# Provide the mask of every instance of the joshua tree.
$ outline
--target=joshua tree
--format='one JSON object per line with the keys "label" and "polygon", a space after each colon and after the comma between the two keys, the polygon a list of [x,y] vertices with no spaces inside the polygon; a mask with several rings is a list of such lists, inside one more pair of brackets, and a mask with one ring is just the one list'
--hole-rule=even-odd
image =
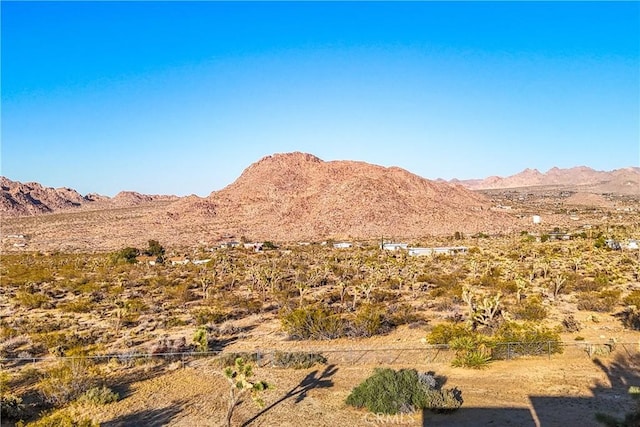
{"label": "joshua tree", "polygon": [[476,295],[472,292],[470,287],[468,285],[463,288],[462,297],[468,306],[469,316],[469,321],[472,329],[476,330],[479,326],[484,327],[491,327],[494,323],[496,316],[502,312],[500,301],[501,295],[500,291],[496,296],[486,297],[480,302],[476,302]]}
{"label": "joshua tree", "polygon": [[551,289],[553,296],[555,300],[561,291],[565,286],[566,281],[566,277],[563,275],[559,274],[555,276],[552,278]]}
{"label": "joshua tree", "polygon": [[234,410],[239,403],[242,397],[250,392],[252,399],[261,407],[265,405],[261,398],[261,393],[268,388],[268,384],[263,381],[252,381],[253,371],[252,365],[245,363],[242,358],[236,358],[234,368],[229,367],[224,370],[224,376],[228,381],[230,386],[229,393],[229,398],[225,420],[225,426],[231,427],[231,422]]}

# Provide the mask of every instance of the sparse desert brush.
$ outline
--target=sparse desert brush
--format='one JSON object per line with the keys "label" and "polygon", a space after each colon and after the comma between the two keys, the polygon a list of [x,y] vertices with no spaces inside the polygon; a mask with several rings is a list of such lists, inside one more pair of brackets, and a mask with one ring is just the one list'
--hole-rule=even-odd
{"label": "sparse desert brush", "polygon": [[39,382],[38,387],[46,402],[57,406],[61,406],[74,400],[92,387],[95,380],[97,371],[89,359],[83,358],[70,358],[59,362],[58,365],[44,372],[43,379]]}
{"label": "sparse desert brush", "polygon": [[640,331],[640,308],[637,306],[628,306],[620,313],[616,315],[622,322],[625,327],[629,329],[636,330]]}
{"label": "sparse desert brush", "polygon": [[119,394],[113,391],[109,388],[103,385],[99,387],[97,386],[92,387],[87,390],[77,398],[77,402],[83,404],[87,404],[102,405],[118,401],[120,397]]}
{"label": "sparse desert brush", "polygon": [[276,367],[299,369],[306,369],[314,366],[318,364],[326,364],[327,360],[322,354],[311,352],[290,352],[276,351],[273,355],[272,365]]}
{"label": "sparse desert brush", "polygon": [[99,423],[93,421],[91,418],[79,416],[66,410],[61,411],[53,411],[47,414],[45,414],[39,419],[35,421],[27,423],[28,424],[20,423],[16,424],[17,427],[100,427]]}
{"label": "sparse desert brush", "polygon": [[91,311],[94,306],[94,302],[89,298],[83,297],[85,298],[80,298],[64,303],[60,304],[58,308],[63,312],[80,313],[87,313]]}
{"label": "sparse desert brush", "polygon": [[512,312],[516,319],[530,321],[540,321],[545,319],[548,314],[548,310],[542,303],[542,299],[536,295],[528,298],[522,303],[513,308]]}
{"label": "sparse desert brush", "polygon": [[466,325],[459,323],[443,323],[433,327],[426,337],[429,344],[448,344],[456,338],[473,336],[475,334]]}
{"label": "sparse desert brush", "polygon": [[17,292],[15,299],[18,304],[24,308],[29,309],[36,309],[40,308],[47,309],[54,307],[52,301],[50,297],[42,293],[36,291],[32,291],[27,289],[24,289]]}
{"label": "sparse desert brush", "polygon": [[611,312],[618,303],[620,299],[621,291],[612,289],[610,290],[605,290],[598,292],[584,292],[577,295],[577,308],[580,310],[601,312],[604,313]]}
{"label": "sparse desert brush", "polygon": [[372,304],[363,304],[358,308],[356,312],[351,315],[346,327],[346,334],[351,337],[369,337],[387,332],[390,328],[385,321],[385,315],[386,311],[384,307]]}
{"label": "sparse desert brush", "polygon": [[634,290],[628,295],[623,299],[624,304],[630,306],[632,305],[638,307],[636,308],[640,308],[640,290]]}
{"label": "sparse desert brush", "polygon": [[307,306],[309,307],[300,308],[293,310],[287,310],[280,315],[283,328],[292,339],[311,339],[324,340],[337,338],[344,335],[345,323],[343,319],[337,314],[331,312],[325,308],[321,307]]}
{"label": "sparse desert brush", "polygon": [[210,308],[200,308],[196,309],[191,312],[197,326],[221,323],[229,318],[228,314],[216,308]]}

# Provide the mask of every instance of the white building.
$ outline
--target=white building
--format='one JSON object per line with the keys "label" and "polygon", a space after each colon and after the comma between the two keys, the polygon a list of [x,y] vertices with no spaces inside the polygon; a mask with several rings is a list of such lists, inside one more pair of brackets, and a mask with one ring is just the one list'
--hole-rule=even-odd
{"label": "white building", "polygon": [[408,244],[404,243],[384,243],[381,245],[381,249],[394,251],[402,249],[404,250],[408,249]]}

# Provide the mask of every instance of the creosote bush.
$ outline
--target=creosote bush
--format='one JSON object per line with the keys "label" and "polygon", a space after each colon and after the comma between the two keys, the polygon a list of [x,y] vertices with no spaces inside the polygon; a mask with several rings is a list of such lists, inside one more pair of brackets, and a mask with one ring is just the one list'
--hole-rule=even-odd
{"label": "creosote bush", "polygon": [[109,388],[105,386],[100,387],[93,387],[89,389],[80,396],[77,400],[80,403],[85,403],[89,404],[102,405],[118,401],[119,399],[119,394],[113,391]]}
{"label": "creosote bush", "polygon": [[365,408],[371,412],[387,414],[408,413],[422,409],[429,409],[440,412],[452,411],[463,405],[460,391],[456,389],[442,390],[433,374],[420,374],[414,369],[402,369],[398,371],[388,368],[377,368],[372,375],[354,389],[346,399],[346,404],[359,408]]}

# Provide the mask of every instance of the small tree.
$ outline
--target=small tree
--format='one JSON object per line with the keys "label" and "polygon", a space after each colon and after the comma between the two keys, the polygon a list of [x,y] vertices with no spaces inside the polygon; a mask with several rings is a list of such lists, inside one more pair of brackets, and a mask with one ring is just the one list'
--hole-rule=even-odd
{"label": "small tree", "polygon": [[252,365],[245,363],[241,357],[236,358],[234,367],[227,367],[224,371],[224,376],[228,381],[230,386],[229,395],[225,424],[227,427],[231,427],[231,422],[234,410],[239,403],[242,397],[250,392],[252,399],[261,407],[265,405],[261,397],[261,393],[268,388],[268,384],[263,381],[252,381],[253,371]]}

